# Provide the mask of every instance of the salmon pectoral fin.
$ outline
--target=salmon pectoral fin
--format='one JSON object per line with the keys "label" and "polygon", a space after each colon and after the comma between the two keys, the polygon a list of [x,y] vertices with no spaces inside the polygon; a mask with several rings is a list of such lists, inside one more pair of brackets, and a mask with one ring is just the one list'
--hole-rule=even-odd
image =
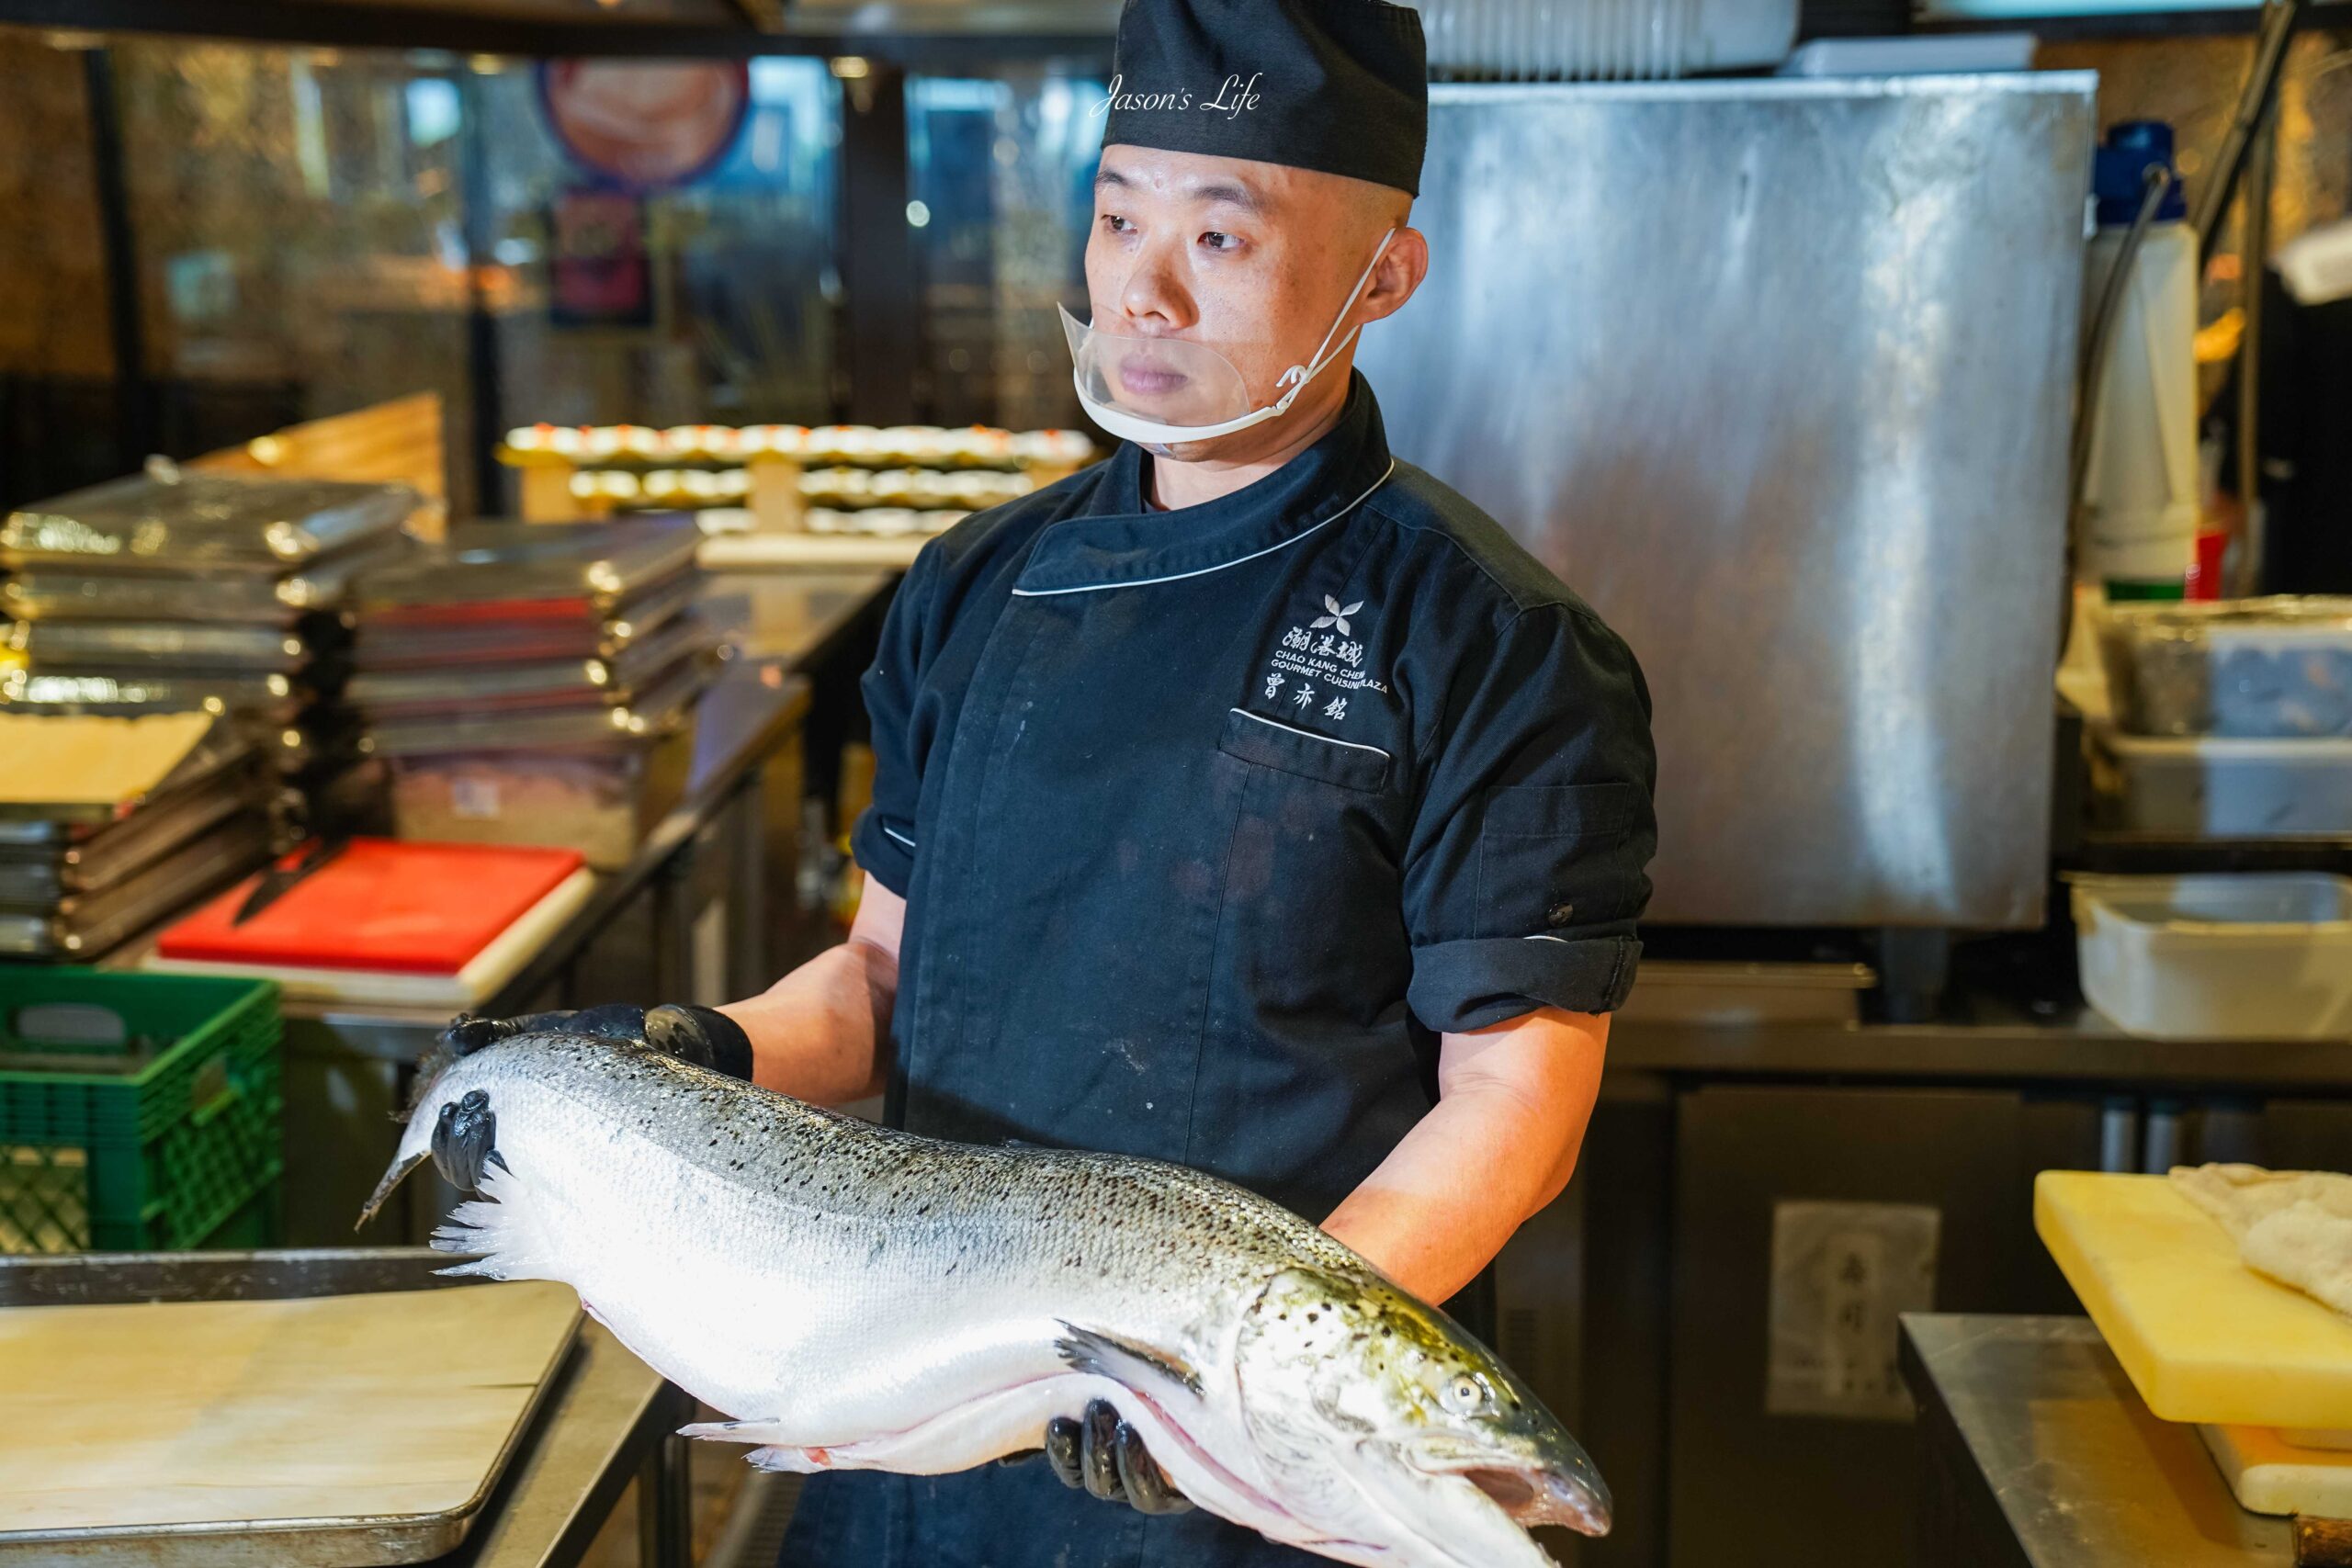
{"label": "salmon pectoral fin", "polygon": [[1196,1398],[1204,1389],[1200,1374],[1179,1355],[1103,1332],[1064,1322],[1057,1348],[1064,1361],[1077,1371],[1108,1378],[1148,1396],[1173,1386]]}
{"label": "salmon pectoral fin", "polygon": [[1054,1416],[1077,1414],[1098,1383],[1066,1371],[999,1389],[937,1412],[903,1429],[853,1434],[840,1431],[823,1444],[811,1443],[809,1425],[789,1426],[781,1419],[704,1423],[683,1428],[684,1436],[762,1445],[745,1457],[757,1468],[807,1473],[826,1470],[883,1470],[912,1474],[943,1474],[976,1467],[1013,1452],[1035,1449]]}
{"label": "salmon pectoral fin", "polygon": [[789,1444],[791,1436],[778,1416],[748,1420],[730,1420],[690,1424],[680,1428],[677,1435],[682,1437],[754,1445]]}

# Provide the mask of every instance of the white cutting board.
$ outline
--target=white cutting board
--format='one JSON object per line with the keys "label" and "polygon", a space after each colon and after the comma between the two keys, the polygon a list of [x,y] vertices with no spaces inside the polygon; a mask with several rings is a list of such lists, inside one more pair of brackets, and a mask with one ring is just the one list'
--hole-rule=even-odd
{"label": "white cutting board", "polygon": [[466,1511],[485,1497],[510,1439],[571,1343],[581,1316],[576,1295],[561,1284],[522,1282],[302,1300],[0,1308],[0,1533],[383,1516],[413,1517]]}
{"label": "white cutting board", "polygon": [[2242,1506],[2252,1512],[2275,1516],[2301,1515],[2329,1519],[2352,1518],[2352,1452],[2296,1446],[2276,1430],[2255,1427],[2202,1425],[2198,1430]]}

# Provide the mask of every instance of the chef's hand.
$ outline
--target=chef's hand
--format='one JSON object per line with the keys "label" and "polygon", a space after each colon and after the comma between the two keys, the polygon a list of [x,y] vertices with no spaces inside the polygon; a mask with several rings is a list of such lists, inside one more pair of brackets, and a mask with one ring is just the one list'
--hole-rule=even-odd
{"label": "chef's hand", "polygon": [[1148,1452],[1141,1435],[1119,1416],[1116,1407],[1105,1400],[1091,1401],[1082,1418],[1057,1417],[1048,1424],[1045,1450],[1053,1472],[1068,1487],[1083,1489],[1098,1499],[1125,1502],[1148,1516],[1187,1512],[1195,1506],[1176,1488]]}
{"label": "chef's hand", "polygon": [[440,1034],[441,1043],[461,1057],[495,1043],[525,1033],[545,1032],[591,1035],[645,1045],[686,1062],[748,1081],[752,1077],[753,1061],[750,1040],[735,1021],[713,1009],[692,1005],[663,1005],[647,1009],[623,1004],[608,1004],[574,1011],[551,1011],[494,1021],[459,1013]]}

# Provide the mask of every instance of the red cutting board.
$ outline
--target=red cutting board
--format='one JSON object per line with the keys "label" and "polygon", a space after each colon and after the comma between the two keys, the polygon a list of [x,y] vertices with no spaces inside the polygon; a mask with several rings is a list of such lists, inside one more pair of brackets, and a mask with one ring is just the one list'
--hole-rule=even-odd
{"label": "red cutting board", "polygon": [[243,925],[231,923],[258,880],[249,879],[162,933],[156,951],[162,959],[447,975],[457,972],[584,863],[581,854],[566,850],[359,840]]}

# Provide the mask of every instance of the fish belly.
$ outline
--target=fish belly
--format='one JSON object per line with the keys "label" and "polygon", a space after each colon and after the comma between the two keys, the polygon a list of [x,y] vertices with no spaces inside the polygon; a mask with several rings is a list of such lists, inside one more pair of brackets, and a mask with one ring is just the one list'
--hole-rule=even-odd
{"label": "fish belly", "polygon": [[1063,1330],[1054,1304],[997,1271],[943,1281],[920,1249],[872,1224],[831,1214],[820,1219],[642,1144],[591,1163],[570,1159],[563,1140],[542,1151],[523,1143],[485,1178],[484,1199],[458,1212],[487,1274],[560,1280],[580,1292],[585,1309],[641,1359],[705,1404],[756,1428],[759,1443],[786,1449],[844,1450],[891,1439],[895,1447],[868,1450],[875,1466],[928,1472],[964,1468],[1037,1443],[1046,1419],[1082,1409],[1088,1380],[1073,1376],[1056,1347]]}

